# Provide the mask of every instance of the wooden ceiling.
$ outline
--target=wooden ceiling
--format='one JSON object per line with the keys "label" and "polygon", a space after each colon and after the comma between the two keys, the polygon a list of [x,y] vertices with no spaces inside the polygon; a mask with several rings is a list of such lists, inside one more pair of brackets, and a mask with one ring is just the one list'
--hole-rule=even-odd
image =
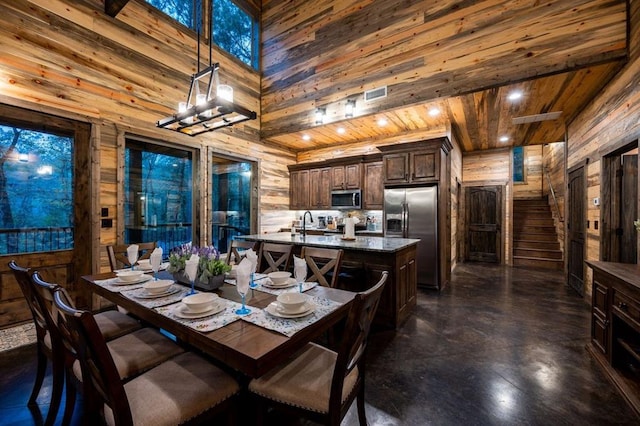
{"label": "wooden ceiling", "polygon": [[[563,141],[566,125],[611,78],[627,58],[627,3],[622,0],[565,0],[556,2],[485,0],[471,2],[411,0],[319,0],[315,2],[292,2],[285,0],[263,0],[263,72],[261,92],[261,134],[263,140],[301,152],[353,143],[378,142],[390,137],[412,139],[435,129],[450,129],[464,151]],[[513,118],[561,112],[557,119],[513,125]],[[363,92],[385,86],[389,96],[373,102],[364,103]],[[344,105],[355,98],[360,115],[348,120],[344,118]],[[317,107],[327,108],[326,124],[315,126],[314,112]],[[513,89],[523,90],[523,98],[517,103],[510,103],[505,96]],[[434,105],[441,109],[440,116],[432,117],[427,113]],[[384,117],[389,123],[380,128],[375,121]],[[509,143],[500,143],[499,136],[509,136]]]}
{"label": "wooden ceiling", "polygon": [[[518,146],[543,144],[564,141],[566,126],[580,110],[615,74],[621,66],[621,62],[614,62],[492,89],[387,111],[344,119],[344,104],[328,110],[326,124],[314,126],[298,131],[271,137],[268,141],[298,152],[368,142],[375,146],[377,141],[386,141],[390,138],[413,140],[429,135],[452,131],[463,152]],[[523,94],[521,99],[510,101],[508,95],[517,91]],[[435,108],[441,112],[434,116],[429,114]],[[514,124],[513,118],[519,118],[522,124]],[[385,126],[377,124],[380,119],[386,120]],[[499,139],[504,136],[508,137],[507,142]],[[550,113],[560,113],[557,118]]]}

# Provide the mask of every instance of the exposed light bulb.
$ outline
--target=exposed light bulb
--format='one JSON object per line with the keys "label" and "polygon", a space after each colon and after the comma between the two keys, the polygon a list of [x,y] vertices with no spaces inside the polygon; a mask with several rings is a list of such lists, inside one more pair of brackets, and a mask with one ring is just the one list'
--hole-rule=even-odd
{"label": "exposed light bulb", "polygon": [[326,113],[326,109],[324,108],[317,108],[315,114],[315,123],[316,125],[320,125],[324,124],[324,121]]}
{"label": "exposed light bulb", "polygon": [[356,102],[355,100],[348,100],[345,107],[345,117],[347,118],[351,118],[353,117],[355,112]]}
{"label": "exposed light bulb", "polygon": [[233,102],[234,95],[233,93],[233,89],[231,86],[222,84],[217,86],[217,97],[226,100],[230,102]]}

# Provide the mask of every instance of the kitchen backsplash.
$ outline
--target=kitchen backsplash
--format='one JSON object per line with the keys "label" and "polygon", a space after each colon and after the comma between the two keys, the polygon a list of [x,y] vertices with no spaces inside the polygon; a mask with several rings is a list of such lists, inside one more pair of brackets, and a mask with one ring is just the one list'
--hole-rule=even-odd
{"label": "kitchen backsplash", "polygon": [[[318,217],[324,217],[326,221],[330,216],[334,221],[338,220],[338,223],[342,223],[337,219],[342,219],[347,218],[350,213],[352,217],[358,217],[360,221],[359,223],[363,225],[367,223],[367,216],[372,223],[376,224],[376,231],[382,232],[382,228],[383,210],[355,210],[351,211],[339,210],[311,210],[314,222],[310,224],[307,221],[307,227],[312,228],[318,228]],[[305,211],[301,210],[299,211],[294,211],[294,216],[301,221]],[[291,223],[284,224],[282,228],[287,228],[291,226]]]}

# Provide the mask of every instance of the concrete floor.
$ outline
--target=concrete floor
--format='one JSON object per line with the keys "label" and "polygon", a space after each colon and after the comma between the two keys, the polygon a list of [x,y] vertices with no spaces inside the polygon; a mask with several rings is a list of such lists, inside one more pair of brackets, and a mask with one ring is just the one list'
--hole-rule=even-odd
{"label": "concrete floor", "polygon": [[[419,290],[417,309],[398,331],[374,331],[370,339],[366,388],[367,414],[370,425],[577,425],[640,424],[640,420],[611,386],[584,348],[589,339],[589,306],[563,283],[562,273],[476,264],[462,264],[454,271],[451,285],[439,293]],[[41,424],[42,417],[29,411],[25,405],[32,386],[35,367],[35,351],[32,345],[0,353],[0,424]],[[309,424],[273,412],[268,423],[282,425]],[[46,416],[49,381],[38,399],[42,416]],[[354,406],[342,423],[349,426],[358,424]]]}

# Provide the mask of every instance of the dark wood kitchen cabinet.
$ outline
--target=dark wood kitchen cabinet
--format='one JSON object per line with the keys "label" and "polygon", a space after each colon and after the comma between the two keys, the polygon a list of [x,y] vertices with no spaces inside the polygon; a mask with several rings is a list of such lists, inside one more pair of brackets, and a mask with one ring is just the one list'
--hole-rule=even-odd
{"label": "dark wood kitchen cabinet", "polygon": [[343,165],[333,166],[331,170],[331,190],[361,189],[362,184],[361,164],[358,163]]}
{"label": "dark wood kitchen cabinet", "polygon": [[401,152],[384,155],[383,160],[384,182],[387,184],[403,184],[424,183],[438,181],[439,175],[440,151],[438,146],[431,149],[412,152]]}
{"label": "dark wood kitchen cabinet", "polygon": [[310,170],[296,170],[290,172],[290,209],[294,210],[303,209],[307,209],[310,203],[310,178],[309,180]]}
{"label": "dark wood kitchen cabinet", "polygon": [[363,202],[363,208],[370,210],[382,210],[384,202],[383,164],[381,160],[376,162],[366,163],[363,164],[364,168]]}
{"label": "dark wood kitchen cabinet", "polygon": [[331,207],[330,184],[332,168],[321,168],[319,169],[311,169],[309,172],[310,203],[308,208],[313,209],[328,209]]}
{"label": "dark wood kitchen cabinet", "polygon": [[640,265],[595,261],[585,261],[593,270],[592,304],[591,311],[591,339],[587,348],[611,381],[634,410],[640,415]]}

